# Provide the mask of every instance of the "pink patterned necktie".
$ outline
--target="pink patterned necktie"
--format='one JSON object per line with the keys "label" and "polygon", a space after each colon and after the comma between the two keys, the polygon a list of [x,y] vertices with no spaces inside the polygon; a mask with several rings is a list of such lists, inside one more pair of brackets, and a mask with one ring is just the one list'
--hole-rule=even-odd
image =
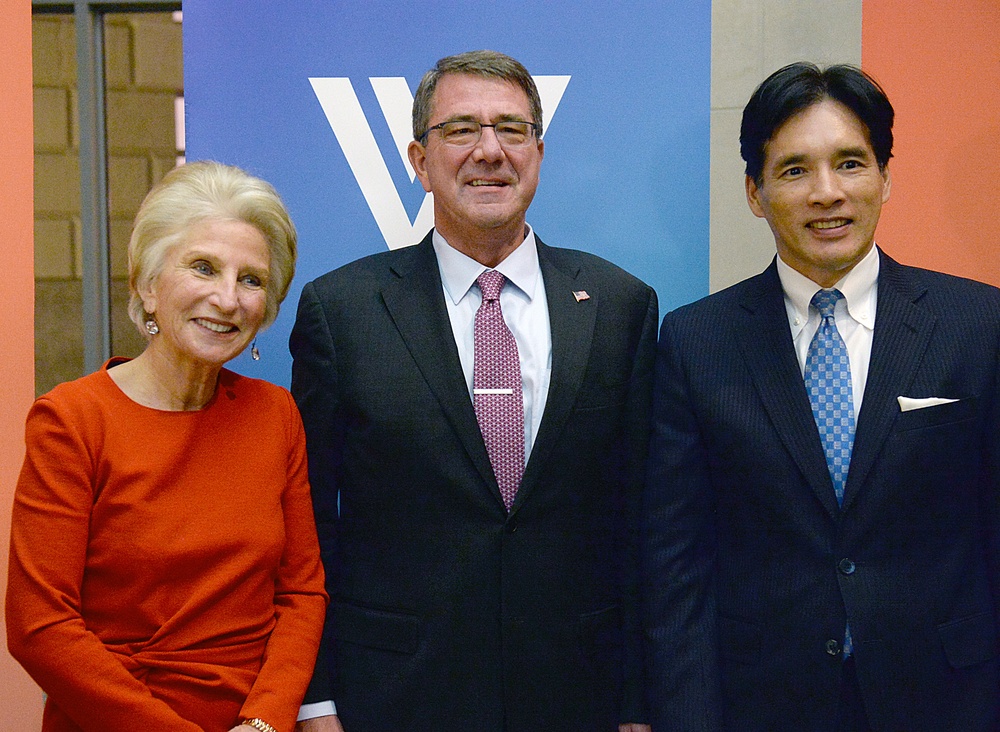
{"label": "pink patterned necktie", "polygon": [[475,317],[474,336],[474,374],[473,383],[474,405],[477,418],[505,506],[510,509],[523,475],[525,442],[522,386],[517,345],[513,335],[504,322],[499,299],[500,292],[507,279],[495,270],[487,270],[480,275],[477,282],[482,293],[482,302]]}

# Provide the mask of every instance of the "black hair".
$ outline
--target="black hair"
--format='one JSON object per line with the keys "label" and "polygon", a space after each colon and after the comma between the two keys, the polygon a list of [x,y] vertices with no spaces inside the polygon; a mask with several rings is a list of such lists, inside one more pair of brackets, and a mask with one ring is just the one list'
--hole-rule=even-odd
{"label": "black hair", "polygon": [[867,128],[870,142],[879,168],[883,171],[892,155],[894,110],[881,86],[870,76],[859,68],[844,64],[831,66],[822,71],[813,63],[797,62],[784,67],[773,73],[757,87],[743,111],[740,137],[741,155],[746,163],[746,174],[761,185],[766,146],[785,122],[796,114],[825,99],[832,99],[848,107]]}

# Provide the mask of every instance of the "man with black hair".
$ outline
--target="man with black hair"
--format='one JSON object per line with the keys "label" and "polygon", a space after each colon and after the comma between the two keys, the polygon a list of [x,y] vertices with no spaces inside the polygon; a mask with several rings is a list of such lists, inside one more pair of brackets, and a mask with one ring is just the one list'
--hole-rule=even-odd
{"label": "man with black hair", "polygon": [[653,730],[983,731],[1000,729],[998,634],[1000,611],[1000,394],[1000,291],[984,284],[898,264],[873,243],[882,204],[889,199],[893,109],[878,83],[855,67],[797,63],[777,71],[759,86],[744,110],[741,137],[748,203],[773,231],[778,255],[765,272],[664,317],[657,358],[653,432],[644,511],[645,620]]}

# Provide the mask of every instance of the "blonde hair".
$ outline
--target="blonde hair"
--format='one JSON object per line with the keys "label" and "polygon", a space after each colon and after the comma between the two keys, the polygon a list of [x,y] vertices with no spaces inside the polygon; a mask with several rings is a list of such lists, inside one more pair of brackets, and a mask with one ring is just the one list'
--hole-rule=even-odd
{"label": "blonde hair", "polygon": [[267,243],[270,256],[269,280],[266,289],[266,305],[262,328],[271,324],[277,316],[280,303],[284,300],[294,274],[297,249],[297,234],[286,208],[274,188],[268,183],[247,173],[239,168],[212,161],[196,161],[174,168],[149,192],[137,213],[128,249],[129,284],[130,288],[129,316],[142,334],[146,335],[145,322],[151,316],[145,310],[139,293],[149,287],[161,273],[169,250],[181,242],[192,227],[207,220],[223,220],[244,222],[260,231]]}

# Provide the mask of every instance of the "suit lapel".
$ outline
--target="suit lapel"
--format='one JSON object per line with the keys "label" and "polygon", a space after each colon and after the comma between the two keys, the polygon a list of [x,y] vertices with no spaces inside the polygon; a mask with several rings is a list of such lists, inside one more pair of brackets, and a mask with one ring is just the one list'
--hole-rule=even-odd
{"label": "suit lapel", "polygon": [[792,342],[777,267],[773,261],[771,266],[756,278],[740,302],[742,312],[737,314],[736,335],[750,374],[766,411],[781,439],[815,494],[829,514],[835,517],[839,510],[828,469]]}
{"label": "suit lapel", "polygon": [[397,279],[382,289],[382,298],[398,330],[414,360],[479,473],[502,505],[502,501],[469,395],[445,304],[439,268],[431,241],[431,233],[425,239],[391,267]]}
{"label": "suit lapel", "polygon": [[[580,266],[557,265],[550,254],[551,250],[538,240],[538,256],[544,284],[549,313],[552,353],[552,368],[544,412],[526,469],[512,509],[516,510],[537,482],[544,465],[568,419],[582,384],[589,359],[600,298],[599,290],[580,276]],[[587,290],[589,299],[577,301],[573,291]]]}
{"label": "suit lapel", "polygon": [[879,250],[880,264],[876,319],[869,370],[861,409],[858,418],[855,440],[845,493],[844,510],[849,507],[868,475],[899,413],[897,397],[906,394],[929,342],[936,318],[920,309],[917,303],[926,289],[919,287],[907,270]]}

